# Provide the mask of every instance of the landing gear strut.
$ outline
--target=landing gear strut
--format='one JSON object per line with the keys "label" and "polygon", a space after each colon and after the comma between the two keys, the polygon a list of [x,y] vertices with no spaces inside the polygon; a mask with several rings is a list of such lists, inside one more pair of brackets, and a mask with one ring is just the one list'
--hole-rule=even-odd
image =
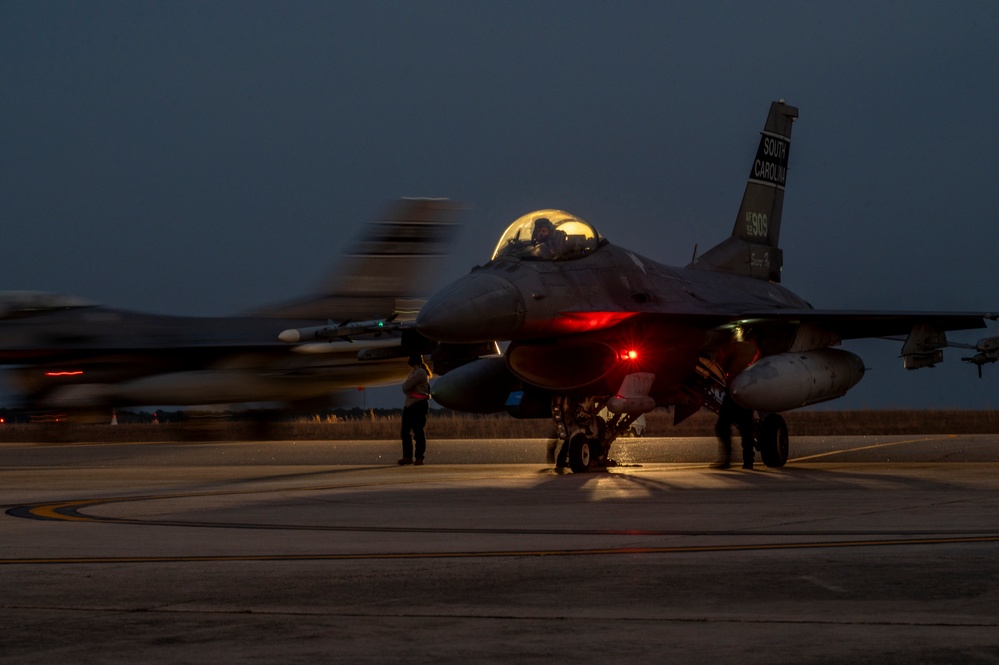
{"label": "landing gear strut", "polygon": [[597,414],[605,406],[605,400],[593,397],[579,399],[566,396],[553,397],[552,412],[558,438],[562,441],[562,447],[556,464],[557,468],[569,467],[573,472],[583,472],[593,469],[611,466],[615,463],[607,457],[611,445],[621,433],[627,430],[638,415],[614,414],[606,420]]}

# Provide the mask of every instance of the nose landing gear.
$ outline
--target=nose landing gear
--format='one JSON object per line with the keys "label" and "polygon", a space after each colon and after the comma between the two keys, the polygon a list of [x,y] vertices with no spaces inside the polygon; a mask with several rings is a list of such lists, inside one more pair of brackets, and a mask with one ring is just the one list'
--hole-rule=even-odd
{"label": "nose landing gear", "polygon": [[552,412],[557,434],[562,443],[555,468],[568,468],[577,473],[615,465],[614,461],[607,458],[611,444],[630,427],[637,415],[614,414],[606,420],[598,414],[605,405],[606,399],[595,397],[580,399],[564,396],[555,396],[553,400]]}
{"label": "nose landing gear", "polygon": [[588,471],[593,466],[597,466],[601,456],[602,448],[599,441],[587,437],[585,433],[581,432],[577,432],[568,440],[568,464],[572,471],[576,473]]}

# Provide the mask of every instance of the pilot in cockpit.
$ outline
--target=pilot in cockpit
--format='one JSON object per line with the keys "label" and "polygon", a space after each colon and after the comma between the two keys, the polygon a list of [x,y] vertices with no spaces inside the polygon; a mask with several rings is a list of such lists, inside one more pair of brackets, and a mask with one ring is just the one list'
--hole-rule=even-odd
{"label": "pilot in cockpit", "polygon": [[561,250],[566,236],[564,232],[556,230],[551,221],[544,217],[534,220],[534,228],[532,234],[532,243],[536,248],[538,254],[541,258],[548,259],[556,257]]}

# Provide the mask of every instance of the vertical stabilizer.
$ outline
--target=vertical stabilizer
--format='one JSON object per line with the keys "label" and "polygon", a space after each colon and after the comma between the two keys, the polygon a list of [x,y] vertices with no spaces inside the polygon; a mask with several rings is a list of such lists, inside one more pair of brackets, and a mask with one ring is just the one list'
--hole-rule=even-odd
{"label": "vertical stabilizer", "polygon": [[694,260],[690,267],[742,275],[779,283],[782,264],[782,251],[778,248],[792,124],[798,116],[798,109],[780,101],[772,103],[753,164],[731,237]]}
{"label": "vertical stabilizer", "polygon": [[412,297],[429,295],[437,275],[434,266],[447,257],[456,234],[461,207],[449,199],[407,198],[393,202],[379,219],[367,223],[360,236],[344,254],[341,261],[321,285],[320,292],[333,295],[361,297],[383,296]]}
{"label": "vertical stabilizer", "polygon": [[405,318],[415,316],[425,298],[431,294],[434,280],[439,276],[436,267],[449,252],[459,226],[462,206],[448,199],[406,198],[393,202],[379,219],[365,224],[358,237],[341,257],[334,269],[320,285],[316,293],[303,299],[262,308],[250,313],[259,316],[312,319],[335,319],[343,317],[373,319],[395,313]]}

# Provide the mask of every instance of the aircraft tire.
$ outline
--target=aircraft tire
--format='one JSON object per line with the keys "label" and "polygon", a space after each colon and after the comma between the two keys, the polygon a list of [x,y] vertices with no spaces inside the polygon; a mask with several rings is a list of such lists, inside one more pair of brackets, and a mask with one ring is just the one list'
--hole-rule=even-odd
{"label": "aircraft tire", "polygon": [[760,423],[758,433],[758,443],[763,463],[768,467],[781,467],[786,464],[789,453],[789,441],[788,430],[785,419],[778,414],[769,414]]}
{"label": "aircraft tire", "polygon": [[594,441],[590,440],[584,433],[580,432],[573,435],[570,440],[568,458],[569,466],[574,473],[579,473],[588,471],[591,464],[596,460],[596,452],[594,446]]}

